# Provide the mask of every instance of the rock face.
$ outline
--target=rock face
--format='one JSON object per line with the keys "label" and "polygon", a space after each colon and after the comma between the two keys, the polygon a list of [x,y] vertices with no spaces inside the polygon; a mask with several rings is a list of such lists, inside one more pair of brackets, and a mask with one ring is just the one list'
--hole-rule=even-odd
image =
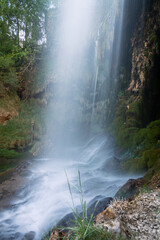
{"label": "rock face", "polygon": [[143,20],[141,15],[138,26],[132,39],[132,49],[133,47],[132,60],[131,81],[129,86],[128,91],[135,96],[139,97],[133,101],[141,101],[143,108],[142,114],[143,114],[142,122],[147,125],[151,121],[155,120],[160,117],[160,97],[159,92],[160,84],[159,80],[160,74],[159,68],[160,58],[160,44],[159,40],[160,34],[160,21],[159,23],[160,13],[159,2],[155,0],[154,6],[153,4],[152,10],[145,15],[145,20]]}
{"label": "rock face", "polygon": [[125,201],[114,201],[106,210],[96,216],[96,225],[103,227],[112,232],[120,234],[129,238],[137,239],[142,240],[150,240],[154,239],[156,240],[160,239],[160,188],[149,193],[143,193],[138,196],[132,201],[127,200]]}

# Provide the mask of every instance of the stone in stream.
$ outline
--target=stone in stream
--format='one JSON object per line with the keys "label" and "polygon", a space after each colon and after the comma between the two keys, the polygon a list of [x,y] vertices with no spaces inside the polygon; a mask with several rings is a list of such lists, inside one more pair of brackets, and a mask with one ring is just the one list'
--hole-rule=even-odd
{"label": "stone in stream", "polygon": [[26,233],[22,239],[23,240],[34,240],[36,233],[33,231],[29,231],[31,232]]}
{"label": "stone in stream", "polygon": [[[90,217],[92,213],[94,217],[99,213],[101,212],[108,207],[108,206],[113,199],[114,198],[106,197],[100,195],[98,196],[97,196],[90,201],[87,206],[88,208],[87,207],[88,216]],[[73,212],[70,213],[66,215],[57,223],[56,227],[61,228],[65,228],[70,227],[74,225],[75,216]],[[79,207],[78,205],[77,210]]]}

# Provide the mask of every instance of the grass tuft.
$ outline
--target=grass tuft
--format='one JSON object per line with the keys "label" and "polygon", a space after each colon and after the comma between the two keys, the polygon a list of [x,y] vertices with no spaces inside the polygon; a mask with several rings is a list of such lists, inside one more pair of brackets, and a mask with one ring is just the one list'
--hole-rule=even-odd
{"label": "grass tuft", "polygon": [[81,211],[78,211],[76,207],[75,206],[72,192],[71,187],[71,185],[68,178],[67,173],[66,174],[68,186],[72,202],[73,207],[72,210],[76,219],[72,222],[74,223],[72,227],[69,227],[62,230],[67,230],[68,232],[66,236],[64,237],[57,237],[57,239],[76,240],[120,240],[125,239],[120,236],[118,236],[106,231],[106,229],[98,227],[94,224],[94,217],[93,219],[95,209],[96,209],[97,204],[92,214],[88,214],[86,201],[84,199],[84,194],[83,192],[80,171],[78,171],[78,187],[74,186],[77,189],[79,193],[79,197],[80,201]]}

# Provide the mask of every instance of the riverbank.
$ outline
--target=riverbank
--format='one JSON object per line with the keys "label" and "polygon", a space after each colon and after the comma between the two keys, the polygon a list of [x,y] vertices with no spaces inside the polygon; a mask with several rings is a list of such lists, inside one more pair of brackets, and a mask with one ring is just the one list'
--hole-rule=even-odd
{"label": "riverbank", "polygon": [[[99,231],[99,237],[90,237],[90,233],[85,239],[93,240],[122,239],[153,240],[151,239],[160,240],[160,179],[158,176],[154,176],[147,188],[143,179],[143,178],[135,180],[131,179],[118,191],[117,196],[121,194],[122,199],[122,191],[124,199],[121,200],[115,197],[106,209],[98,214],[97,215],[94,220],[94,227],[93,231]],[[59,230],[53,229],[53,230],[49,237],[44,239],[54,240],[61,239],[63,236],[63,239],[75,239],[72,237],[70,238],[68,233],[66,234],[65,232],[67,228],[60,228],[63,230]],[[74,231],[73,223],[70,225],[66,226]],[[75,218],[75,227],[79,228],[77,224],[77,220]],[[102,233],[104,234],[105,230],[110,235],[101,235]],[[126,198],[125,196],[130,196]],[[66,221],[68,220],[66,217]]]}
{"label": "riverbank", "polygon": [[26,183],[26,179],[25,177],[27,176],[29,169],[30,164],[31,166],[31,161],[29,161],[26,159],[22,161],[18,164],[18,165],[12,168],[10,168],[6,171],[1,173],[0,176],[0,211],[11,207],[11,202],[14,198],[18,192],[20,192],[25,185]]}

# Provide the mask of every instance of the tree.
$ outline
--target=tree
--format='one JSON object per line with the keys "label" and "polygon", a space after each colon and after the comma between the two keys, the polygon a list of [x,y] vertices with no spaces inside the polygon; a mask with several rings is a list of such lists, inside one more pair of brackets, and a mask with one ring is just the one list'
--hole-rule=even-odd
{"label": "tree", "polygon": [[0,0],[0,10],[1,14],[0,21],[0,34],[1,32],[0,41],[1,42],[0,49],[1,53],[9,53],[16,45],[19,49],[22,41],[25,47],[29,43],[33,43],[35,44],[42,43],[45,36],[45,16],[50,4],[50,0]]}

